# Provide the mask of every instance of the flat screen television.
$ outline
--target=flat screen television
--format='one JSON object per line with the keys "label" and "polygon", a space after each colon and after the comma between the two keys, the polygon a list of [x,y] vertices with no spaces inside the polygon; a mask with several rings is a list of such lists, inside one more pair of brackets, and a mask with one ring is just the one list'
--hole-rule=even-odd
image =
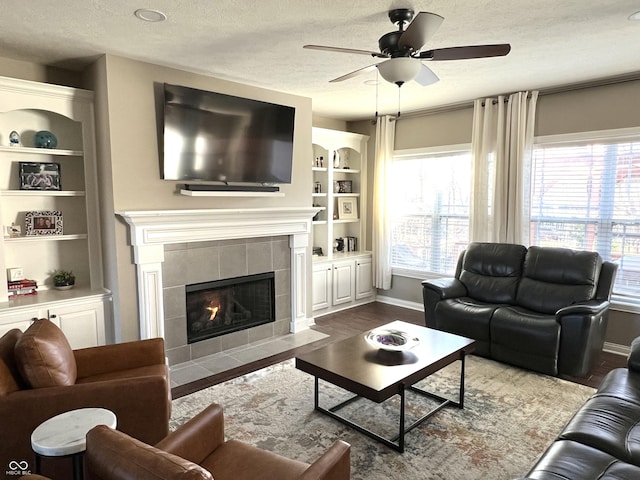
{"label": "flat screen television", "polygon": [[175,85],[164,84],[164,117],[162,173],[164,180],[221,182],[226,183],[291,184],[292,173],[295,108],[271,103]]}

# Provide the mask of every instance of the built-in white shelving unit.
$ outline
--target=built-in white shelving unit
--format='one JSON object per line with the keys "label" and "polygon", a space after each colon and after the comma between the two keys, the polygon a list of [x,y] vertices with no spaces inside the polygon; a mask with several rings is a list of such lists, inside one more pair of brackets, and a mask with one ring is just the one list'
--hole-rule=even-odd
{"label": "built-in white shelving unit", "polygon": [[[16,327],[24,329],[34,318],[49,317],[62,327],[74,348],[105,343],[105,318],[110,317],[110,293],[103,288],[102,262],[101,258],[94,130],[93,93],[89,91],[4,77],[0,77],[0,224],[2,231],[0,238],[0,269],[5,279],[0,282],[0,335],[6,330]],[[60,165],[61,190],[21,190],[20,163],[56,163]],[[26,236],[26,212],[59,211],[62,215],[62,234]],[[9,299],[5,269],[22,267],[25,277],[38,282],[38,295]],[[51,276],[56,269],[72,270],[76,277],[76,288],[64,292],[53,289]],[[36,132],[42,130],[51,131],[57,138],[57,148],[36,148],[34,138]],[[10,146],[9,135],[14,130],[20,135],[20,146]],[[7,227],[12,225],[20,227],[21,235],[10,238]]]}

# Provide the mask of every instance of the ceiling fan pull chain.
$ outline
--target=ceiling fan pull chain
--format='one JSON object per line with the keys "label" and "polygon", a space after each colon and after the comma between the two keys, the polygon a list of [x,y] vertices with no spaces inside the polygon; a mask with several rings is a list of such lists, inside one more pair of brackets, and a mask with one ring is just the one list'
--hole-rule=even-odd
{"label": "ceiling fan pull chain", "polygon": [[400,108],[401,110],[401,89],[399,84],[398,89],[398,110],[397,117],[398,119],[401,115]]}
{"label": "ceiling fan pull chain", "polygon": [[379,78],[380,77],[378,69],[376,69],[376,100],[375,98],[376,103],[375,116],[375,120],[377,121],[379,114],[378,100]]}

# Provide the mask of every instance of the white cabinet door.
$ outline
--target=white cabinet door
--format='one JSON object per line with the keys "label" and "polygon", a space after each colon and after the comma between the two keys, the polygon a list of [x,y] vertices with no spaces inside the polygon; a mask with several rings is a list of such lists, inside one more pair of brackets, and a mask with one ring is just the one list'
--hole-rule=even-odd
{"label": "white cabinet door", "polygon": [[333,268],[333,304],[337,305],[345,303],[351,303],[354,299],[354,290],[355,286],[354,271],[355,264],[352,260],[348,262],[334,263]]}
{"label": "white cabinet door", "polygon": [[104,307],[103,302],[97,301],[70,305],[58,306],[49,310],[49,318],[58,325],[64,333],[73,349],[90,347],[105,344]]}
{"label": "white cabinet door", "polygon": [[48,315],[46,309],[36,308],[31,309],[21,309],[17,311],[5,311],[0,314],[0,336],[4,335],[7,332],[12,329],[17,328],[24,332],[31,324],[35,320],[39,318],[44,318]]}
{"label": "white cabinet door", "polygon": [[372,259],[370,258],[356,259],[356,287],[355,298],[357,300],[371,296],[374,292],[372,280]]}
{"label": "white cabinet door", "polygon": [[314,265],[312,277],[312,307],[314,311],[327,308],[330,306],[331,292],[332,266],[329,264],[323,264],[319,265]]}

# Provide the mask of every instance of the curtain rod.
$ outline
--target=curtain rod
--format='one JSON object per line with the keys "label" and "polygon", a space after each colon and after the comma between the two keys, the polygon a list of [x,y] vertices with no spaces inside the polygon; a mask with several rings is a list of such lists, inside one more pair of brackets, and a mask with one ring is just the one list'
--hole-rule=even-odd
{"label": "curtain rod", "polygon": [[[626,83],[640,80],[640,72],[632,73],[619,76],[603,78],[603,79],[564,85],[553,87],[538,89],[540,96],[569,92],[590,88],[611,85]],[[412,118],[454,111],[461,110],[473,107],[474,100],[466,101],[442,106],[420,111],[416,111],[404,113],[399,120],[406,118]]]}

